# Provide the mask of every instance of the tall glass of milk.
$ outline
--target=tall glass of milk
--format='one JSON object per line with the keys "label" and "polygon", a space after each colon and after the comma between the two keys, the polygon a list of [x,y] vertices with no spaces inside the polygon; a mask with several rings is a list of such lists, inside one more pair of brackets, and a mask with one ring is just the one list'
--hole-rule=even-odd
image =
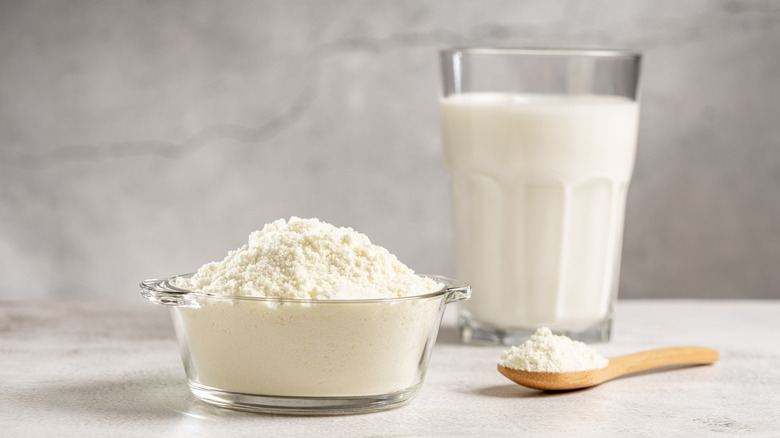
{"label": "tall glass of milk", "polygon": [[441,52],[442,93],[440,102],[444,153],[452,185],[458,277],[472,285],[473,297],[459,308],[459,330],[462,341],[497,344],[519,344],[540,326],[582,341],[605,341],[610,338],[614,304],[617,297],[626,196],[634,165],[639,112],[638,93],[640,54],[622,51],[514,49],[449,49]]}

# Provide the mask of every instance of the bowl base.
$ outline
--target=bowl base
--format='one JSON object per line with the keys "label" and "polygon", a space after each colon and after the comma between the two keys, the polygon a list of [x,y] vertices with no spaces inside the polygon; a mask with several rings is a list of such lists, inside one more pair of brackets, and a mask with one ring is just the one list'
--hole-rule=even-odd
{"label": "bowl base", "polygon": [[199,399],[210,404],[225,408],[244,411],[273,414],[300,415],[341,415],[367,413],[385,410],[403,406],[416,396],[419,390],[421,383],[406,389],[388,394],[356,396],[312,397],[262,395],[234,392],[217,389],[188,380],[191,391]]}

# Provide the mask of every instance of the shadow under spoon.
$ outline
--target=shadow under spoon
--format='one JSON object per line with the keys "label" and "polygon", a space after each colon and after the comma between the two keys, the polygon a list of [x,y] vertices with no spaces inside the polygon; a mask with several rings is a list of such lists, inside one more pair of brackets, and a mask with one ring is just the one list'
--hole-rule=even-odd
{"label": "shadow under spoon", "polygon": [[719,354],[716,350],[700,347],[672,347],[645,351],[609,359],[608,365],[604,368],[570,372],[541,372],[517,370],[498,365],[498,371],[505,376],[516,383],[533,389],[559,391],[579,389],[594,386],[625,375],[662,367],[688,365],[702,365],[711,364],[718,360]]}

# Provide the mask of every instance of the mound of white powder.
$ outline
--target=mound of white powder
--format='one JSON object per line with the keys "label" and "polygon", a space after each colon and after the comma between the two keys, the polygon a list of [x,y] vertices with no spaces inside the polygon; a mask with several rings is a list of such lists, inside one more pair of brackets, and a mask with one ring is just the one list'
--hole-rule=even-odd
{"label": "mound of white powder", "polygon": [[304,219],[293,217],[288,221],[280,219],[251,234],[247,244],[229,253],[223,261],[205,264],[190,279],[178,278],[177,286],[190,290],[223,295],[310,299],[364,299],[401,297],[426,294],[440,289],[441,285],[429,278],[418,276],[385,248],[372,244],[368,237],[349,228],[336,227],[316,219]]}
{"label": "mound of white powder", "polygon": [[538,328],[534,335],[520,346],[514,346],[504,352],[499,363],[504,367],[523,371],[546,372],[569,372],[603,368],[608,365],[608,360],[600,355],[592,348],[581,342],[572,340],[565,336],[553,335],[549,328]]}
{"label": "mound of white powder", "polygon": [[428,278],[418,276],[384,248],[372,244],[366,236],[348,228],[338,228],[318,220],[292,217],[289,221],[278,220],[251,234],[247,244],[232,252],[222,261],[206,264],[190,279],[177,279],[178,287],[221,295],[322,299],[318,304],[305,301],[280,304],[275,302],[200,297],[197,306],[172,308],[177,328],[190,356],[185,362],[188,377],[193,384],[237,393],[288,396],[357,396],[381,394],[413,389],[422,382],[421,365],[439,322],[442,296],[413,300],[377,300],[355,303],[343,299],[387,298],[420,295],[439,290],[444,286]]}

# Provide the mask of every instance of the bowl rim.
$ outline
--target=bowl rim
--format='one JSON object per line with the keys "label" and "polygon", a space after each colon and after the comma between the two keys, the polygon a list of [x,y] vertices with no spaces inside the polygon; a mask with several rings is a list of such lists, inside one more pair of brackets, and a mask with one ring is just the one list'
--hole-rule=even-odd
{"label": "bowl rim", "polygon": [[470,297],[471,289],[469,285],[459,280],[439,275],[418,275],[425,278],[429,278],[439,283],[442,287],[435,291],[424,294],[401,297],[349,299],[310,299],[231,295],[225,295],[196,291],[180,288],[176,284],[176,279],[191,277],[195,273],[189,273],[158,279],[149,279],[142,281],[139,285],[143,296],[151,301],[161,304],[184,306],[199,300],[220,300],[242,302],[286,303],[328,305],[366,303],[383,303],[421,300],[440,297],[446,295],[452,298],[451,302]]}

